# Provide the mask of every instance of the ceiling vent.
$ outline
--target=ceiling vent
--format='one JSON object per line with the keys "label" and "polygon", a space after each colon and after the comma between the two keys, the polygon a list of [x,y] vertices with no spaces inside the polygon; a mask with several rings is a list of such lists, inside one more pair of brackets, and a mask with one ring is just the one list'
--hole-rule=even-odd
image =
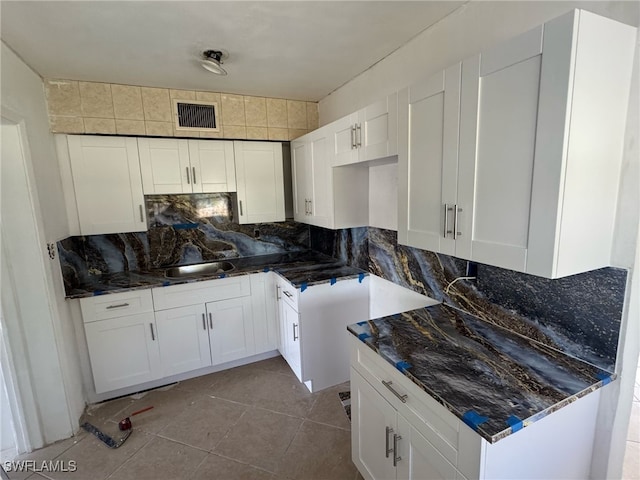
{"label": "ceiling vent", "polygon": [[208,102],[188,100],[174,100],[175,129],[179,131],[199,131],[220,132],[219,125],[218,106],[217,102]]}

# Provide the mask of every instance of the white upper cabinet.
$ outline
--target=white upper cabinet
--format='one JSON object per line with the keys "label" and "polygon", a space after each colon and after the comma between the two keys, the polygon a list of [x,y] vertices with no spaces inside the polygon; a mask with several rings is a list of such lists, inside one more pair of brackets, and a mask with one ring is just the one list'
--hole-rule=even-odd
{"label": "white upper cabinet", "polygon": [[397,94],[394,93],[385,98],[328,125],[331,141],[331,165],[336,166],[345,165],[388,157],[397,154],[397,111],[398,105]]}
{"label": "white upper cabinet", "polygon": [[444,229],[451,230],[453,226],[453,209],[456,202],[458,166],[458,142],[460,97],[461,63],[399,92],[399,129],[400,133],[398,173],[399,179],[398,197],[400,214],[398,218],[398,242],[428,250],[455,255],[455,244],[452,233],[445,234]]}
{"label": "white upper cabinet", "polygon": [[250,142],[234,141],[235,163],[239,212],[239,224],[251,223],[285,221],[283,166],[282,143],[269,142]]}
{"label": "white upper cabinet", "polygon": [[142,231],[147,230],[139,160],[136,139],[132,138],[96,136],[80,136],[68,135],[67,140],[72,174],[81,235]]}
{"label": "white upper cabinet", "polygon": [[148,138],[138,138],[138,144],[143,183],[144,194],[211,193],[236,191],[236,186],[233,141],[218,141]]}
{"label": "white upper cabinet", "polygon": [[[577,9],[463,62],[460,84],[453,81],[456,66],[400,93],[399,108],[399,243],[549,278],[561,277],[609,265],[636,30],[632,27]],[[459,131],[455,102],[460,101]]]}

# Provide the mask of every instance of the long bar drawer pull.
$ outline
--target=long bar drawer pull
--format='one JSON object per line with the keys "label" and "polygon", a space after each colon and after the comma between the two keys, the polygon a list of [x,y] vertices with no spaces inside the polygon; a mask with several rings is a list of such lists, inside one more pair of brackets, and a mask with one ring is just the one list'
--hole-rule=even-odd
{"label": "long bar drawer pull", "polygon": [[213,323],[212,314],[213,313],[209,312],[209,321],[210,329],[213,329]]}
{"label": "long bar drawer pull", "polygon": [[129,303],[121,303],[123,304],[111,305],[107,306],[106,309],[110,309],[126,307],[129,306]]}
{"label": "long bar drawer pull", "polygon": [[292,298],[293,296],[293,294],[285,290],[283,290],[283,294],[289,298]]}
{"label": "long bar drawer pull", "polygon": [[150,323],[150,327],[152,339],[152,341],[155,341],[155,334],[153,326],[153,323]]}
{"label": "long bar drawer pull", "polygon": [[387,459],[389,456],[389,454],[393,452],[393,448],[390,448],[389,436],[393,433],[393,429],[387,426],[385,428],[385,455]]}
{"label": "long bar drawer pull", "polygon": [[297,334],[296,329],[298,326],[298,325],[294,323],[293,326],[293,341],[295,341],[299,338]]}
{"label": "long bar drawer pull", "polygon": [[203,312],[202,317],[202,321],[204,331],[205,330],[207,329],[206,324],[205,314]]}
{"label": "long bar drawer pull", "polygon": [[401,456],[397,454],[398,448],[397,442],[402,439],[401,435],[394,434],[393,437],[393,466],[396,467],[399,460],[400,461],[401,460]]}
{"label": "long bar drawer pull", "polygon": [[402,395],[400,394],[391,386],[393,382],[391,381],[387,382],[382,380],[382,384],[390,390],[398,399],[404,403],[406,403],[408,397],[407,393]]}

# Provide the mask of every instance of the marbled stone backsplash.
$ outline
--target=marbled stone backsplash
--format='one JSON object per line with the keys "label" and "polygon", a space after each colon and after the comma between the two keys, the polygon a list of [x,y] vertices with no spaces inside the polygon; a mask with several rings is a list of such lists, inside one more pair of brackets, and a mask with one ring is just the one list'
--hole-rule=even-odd
{"label": "marbled stone backsplash", "polygon": [[309,226],[295,222],[283,222],[240,225],[234,221],[235,192],[211,194],[179,195],[157,195],[145,197],[149,230],[144,232],[70,237],[58,243],[58,248],[64,280],[67,285],[75,285],[88,275],[129,271],[147,271],[165,266],[189,264],[225,258],[235,258],[305,250],[309,248]]}
{"label": "marbled stone backsplash", "polygon": [[[397,232],[370,227],[331,231],[311,226],[311,247],[324,253],[342,258],[349,263],[395,283],[466,311],[604,369],[614,372],[627,277],[627,270],[612,267],[554,280],[550,280],[490,266],[472,263],[452,257],[397,244]],[[477,280],[459,280],[451,284],[457,277],[477,276]]]}

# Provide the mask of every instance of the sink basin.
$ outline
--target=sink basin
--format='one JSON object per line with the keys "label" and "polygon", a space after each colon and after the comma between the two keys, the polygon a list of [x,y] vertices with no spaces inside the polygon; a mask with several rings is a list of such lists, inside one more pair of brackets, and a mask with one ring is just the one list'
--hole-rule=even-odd
{"label": "sink basin", "polygon": [[165,271],[165,276],[171,278],[175,278],[193,276],[210,274],[223,273],[231,270],[235,267],[229,262],[224,261],[222,262],[214,262],[191,265],[178,266],[169,268]]}

